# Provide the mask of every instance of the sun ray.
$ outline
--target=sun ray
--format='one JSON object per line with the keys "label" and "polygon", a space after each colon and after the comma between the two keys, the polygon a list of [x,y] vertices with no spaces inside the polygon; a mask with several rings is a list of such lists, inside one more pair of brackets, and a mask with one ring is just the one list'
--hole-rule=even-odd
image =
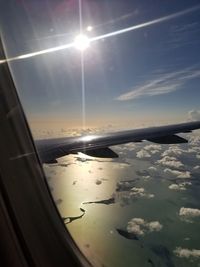
{"label": "sun ray", "polygon": [[85,74],[84,57],[84,51],[89,45],[89,39],[87,39],[87,37],[82,34],[82,0],[79,0],[79,15],[80,31],[80,35],[76,37],[76,41],[80,41],[79,42],[75,42],[76,46],[78,43],[78,46],[81,51],[80,59],[81,63],[81,83],[82,101],[82,127],[84,130],[86,123],[86,118],[85,101]]}
{"label": "sun ray", "polygon": [[113,36],[118,35],[124,33],[142,28],[143,28],[156,24],[163,22],[168,21],[175,18],[182,16],[197,10],[200,9],[200,5],[198,5],[191,8],[186,9],[163,17],[146,22],[136,25],[131,26],[126,28],[115,31],[105,34],[91,38],[90,41],[91,42],[107,38]]}
{"label": "sun ray", "polygon": [[[169,15],[153,20],[136,25],[135,25],[122,29],[108,33],[98,36],[91,38],[87,38],[89,39],[89,43],[92,42],[107,38],[118,35],[135,30],[142,28],[149,27],[149,26],[164,22],[190,13],[200,9],[200,5],[196,5],[196,6]],[[55,47],[34,52],[6,59],[0,59],[0,64],[13,61],[29,58],[40,55],[55,52],[57,51],[75,47],[77,43],[73,42],[68,44]],[[80,24],[80,35],[82,32],[82,5],[81,0],[79,0],[79,4]]]}

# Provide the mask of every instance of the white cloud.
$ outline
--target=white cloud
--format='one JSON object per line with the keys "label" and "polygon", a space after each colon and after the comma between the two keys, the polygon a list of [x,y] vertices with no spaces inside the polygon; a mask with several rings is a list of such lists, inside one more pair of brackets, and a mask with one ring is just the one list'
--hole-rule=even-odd
{"label": "white cloud", "polygon": [[130,196],[133,197],[142,197],[153,198],[154,196],[154,194],[150,194],[146,193],[145,189],[144,188],[134,187],[131,189]]}
{"label": "white cloud", "polygon": [[199,209],[189,208],[182,207],[179,212],[179,214],[180,216],[193,218],[194,217],[199,217],[200,215],[200,211]]}
{"label": "white cloud", "polygon": [[189,140],[189,144],[193,146],[192,148],[194,149],[194,147],[198,150],[200,146],[200,136],[199,135],[197,136],[193,135],[191,136],[190,136]]}
{"label": "white cloud", "polygon": [[151,80],[149,80],[144,83],[134,87],[128,92],[120,95],[115,99],[122,101],[132,100],[146,96],[146,97],[164,94],[170,93],[179,89],[183,88],[184,84],[190,80],[195,78],[199,78],[200,76],[200,70],[198,69],[191,68],[187,68],[179,71],[167,72],[166,72],[162,74],[158,73],[154,74]]}
{"label": "white cloud", "polygon": [[135,181],[119,181],[118,183],[117,181],[116,187],[116,191],[129,191],[132,187],[133,189],[133,187],[135,183]]}
{"label": "white cloud", "polygon": [[148,227],[150,232],[156,231],[160,231],[161,230],[163,226],[157,221],[153,221],[149,223],[148,222]]}
{"label": "white cloud", "polygon": [[152,166],[151,165],[148,169],[149,173],[152,175],[154,175],[157,171],[156,167]]}
{"label": "white cloud", "polygon": [[151,154],[156,154],[160,152],[159,150],[153,150],[152,149]]}
{"label": "white cloud", "polygon": [[178,257],[183,258],[200,258],[200,250],[196,249],[190,249],[178,247],[174,250],[174,252]]}
{"label": "white cloud", "polygon": [[187,178],[191,178],[191,175],[189,171],[184,171],[172,170],[168,168],[166,168],[165,170],[164,168],[164,173],[168,175],[168,177],[171,177],[169,178],[173,177],[187,179]]}
{"label": "white cloud", "polygon": [[124,147],[125,148],[129,150],[130,151],[134,151],[137,146],[135,145],[137,144],[131,143],[127,143],[129,144],[125,144]]}
{"label": "white cloud", "polygon": [[195,170],[199,170],[200,168],[200,166],[198,165],[193,168]]}
{"label": "white cloud", "polygon": [[149,180],[151,177],[149,175],[145,175],[141,177],[145,180]]}
{"label": "white cloud", "polygon": [[171,184],[169,187],[169,189],[173,190],[180,191],[186,190],[186,185],[192,185],[192,183],[190,182],[182,182],[184,183],[176,184]]}
{"label": "white cloud", "polygon": [[132,219],[132,220],[128,222],[127,229],[128,232],[130,233],[134,233],[138,235],[144,235],[144,231],[145,230],[141,229],[141,225],[142,225],[146,222],[142,219],[140,218],[136,218]]}
{"label": "white cloud", "polygon": [[149,153],[154,154],[159,153],[161,149],[161,145],[151,144],[146,146],[143,148],[149,152]]}
{"label": "white cloud", "polygon": [[145,190],[144,188],[133,187],[132,190],[131,188],[132,193],[141,194],[143,194]]}
{"label": "white cloud", "polygon": [[127,230],[129,233],[133,233],[139,235],[144,235],[145,233],[152,232],[156,232],[160,231],[163,227],[162,224],[159,223],[161,222],[155,221],[148,222],[141,218],[134,218],[129,221],[127,226]]}
{"label": "white cloud", "polygon": [[197,153],[199,150],[199,148],[195,147],[191,147],[193,148],[188,148],[187,152],[190,153]]}
{"label": "white cloud", "polygon": [[128,144],[118,145],[117,145],[113,147],[114,149],[114,150],[118,151],[119,154],[119,150],[121,152],[133,151],[137,148],[137,144],[133,143],[126,143]]}
{"label": "white cloud", "polygon": [[148,158],[152,156],[149,154],[150,153],[143,149],[139,151],[136,153],[137,158],[138,157],[139,158]]}
{"label": "white cloud", "polygon": [[187,189],[185,187],[178,184],[171,184],[169,187],[169,189],[174,190],[180,191],[185,190]]}
{"label": "white cloud", "polygon": [[156,162],[159,164],[160,164],[164,166],[175,168],[180,168],[184,166],[181,161],[177,160],[175,157],[165,156],[164,157]]}
{"label": "white cloud", "polygon": [[184,186],[187,185],[192,185],[192,183],[190,182],[184,182],[180,184]]}
{"label": "white cloud", "polygon": [[119,163],[117,162],[113,164],[113,168],[116,169],[123,169],[129,167],[129,164],[127,163]]}
{"label": "white cloud", "polygon": [[200,120],[200,110],[192,110],[188,112],[189,119],[193,120],[191,121],[198,120],[196,121]]}
{"label": "white cloud", "polygon": [[185,171],[184,173],[183,171],[176,177],[179,178],[185,178],[183,179],[191,178],[191,175],[189,171]]}
{"label": "white cloud", "polygon": [[145,150],[153,150],[151,149],[161,150],[161,145],[153,144],[151,144],[144,147]]}
{"label": "white cloud", "polygon": [[195,153],[199,153],[200,151],[200,146],[194,146],[188,150],[192,151],[191,152]]}
{"label": "white cloud", "polygon": [[187,152],[184,150],[180,149],[180,147],[176,146],[170,146],[167,150],[162,153],[162,155],[163,157],[168,156],[178,156],[182,155],[183,152]]}
{"label": "white cloud", "polygon": [[131,183],[135,184],[134,183],[134,182],[135,181],[127,183],[126,181],[125,183],[119,182],[117,184],[116,193],[116,197],[119,201],[122,206],[127,205],[131,203],[136,199],[141,198],[145,198],[150,199],[154,198],[154,194],[148,193],[144,188],[140,187],[133,187],[133,184],[131,188],[130,187]]}

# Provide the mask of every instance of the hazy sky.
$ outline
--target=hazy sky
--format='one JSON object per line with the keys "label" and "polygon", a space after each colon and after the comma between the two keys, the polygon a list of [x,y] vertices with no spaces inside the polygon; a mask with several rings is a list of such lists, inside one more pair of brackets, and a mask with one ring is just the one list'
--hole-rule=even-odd
{"label": "hazy sky", "polygon": [[[188,112],[192,110],[199,110],[200,91],[199,87],[200,77],[200,5],[198,0],[182,1],[136,0],[124,1],[119,0],[103,1],[82,0],[82,21],[83,32],[90,38],[118,31],[115,35],[105,37],[90,43],[90,47],[83,52],[84,62],[84,87],[81,66],[81,52],[73,47],[50,53],[10,62],[16,85],[28,116],[35,127],[46,127],[50,125],[54,127],[74,127],[82,125],[83,97],[83,90],[85,94],[85,103],[86,127],[113,124],[126,126],[130,128],[135,125],[152,124],[187,120]],[[53,0],[45,1],[34,0],[34,1],[13,0],[4,2],[1,6],[1,30],[8,57],[14,57],[55,47],[73,42],[79,31],[79,2],[74,0],[64,1]],[[89,33],[86,29],[89,24],[94,28]],[[129,31],[120,34],[120,30],[130,28]]]}

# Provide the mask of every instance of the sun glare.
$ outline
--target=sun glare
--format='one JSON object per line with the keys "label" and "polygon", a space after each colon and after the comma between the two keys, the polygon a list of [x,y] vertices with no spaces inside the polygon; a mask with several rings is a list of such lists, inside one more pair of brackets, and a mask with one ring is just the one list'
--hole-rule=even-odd
{"label": "sun glare", "polygon": [[87,31],[91,32],[93,29],[94,28],[90,25],[88,25],[86,29]]}
{"label": "sun glare", "polygon": [[76,36],[75,41],[74,39],[74,44],[75,48],[77,48],[79,50],[83,51],[87,49],[90,45],[90,41],[88,37],[85,35],[79,34],[81,35]]}
{"label": "sun glare", "polygon": [[89,136],[84,136],[80,138],[82,142],[83,141],[87,141],[85,142],[90,141],[91,141],[97,138],[97,136],[93,135],[87,135]]}

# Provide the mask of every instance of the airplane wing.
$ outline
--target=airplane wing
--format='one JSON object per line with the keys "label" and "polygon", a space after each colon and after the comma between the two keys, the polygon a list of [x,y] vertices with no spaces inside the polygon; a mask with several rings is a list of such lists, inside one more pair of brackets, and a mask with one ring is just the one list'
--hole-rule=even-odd
{"label": "airplane wing", "polygon": [[145,140],[161,144],[168,144],[187,143],[186,139],[175,134],[182,133],[188,133],[196,129],[200,129],[200,121],[194,121],[196,122],[191,122],[171,125],[138,129],[99,135],[89,135],[76,137],[72,137],[52,139],[40,140],[36,140],[36,146],[39,153],[41,159],[43,163],[57,163],[56,159],[63,156],[70,154],[75,154],[81,152],[91,156],[105,158],[115,158],[119,156],[108,147],[132,142],[141,142]]}

